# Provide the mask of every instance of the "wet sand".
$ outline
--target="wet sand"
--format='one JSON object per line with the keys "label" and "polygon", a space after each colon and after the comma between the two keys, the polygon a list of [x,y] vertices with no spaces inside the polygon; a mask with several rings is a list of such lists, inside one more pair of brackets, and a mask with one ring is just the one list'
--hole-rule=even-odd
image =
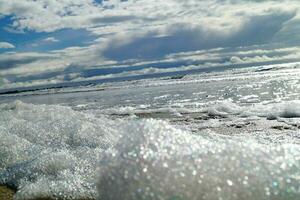
{"label": "wet sand", "polygon": [[14,193],[15,193],[14,191],[10,189],[5,186],[0,186],[0,200],[12,200],[13,198]]}
{"label": "wet sand", "polygon": [[[5,186],[0,186],[0,200],[13,200],[13,196],[15,193],[15,191]],[[55,200],[51,198],[40,198],[38,199],[31,199],[34,200]],[[93,200],[91,199],[79,199],[82,200]]]}

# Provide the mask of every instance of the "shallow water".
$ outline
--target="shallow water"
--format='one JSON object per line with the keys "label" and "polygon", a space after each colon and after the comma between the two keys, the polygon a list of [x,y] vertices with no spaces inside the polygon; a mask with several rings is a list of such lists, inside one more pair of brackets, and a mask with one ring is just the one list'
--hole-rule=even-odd
{"label": "shallow water", "polygon": [[299,199],[300,195],[300,109],[298,76],[300,75],[296,66],[281,68],[267,71],[241,71],[185,77],[181,80],[153,80],[143,81],[139,84],[115,85],[106,86],[104,91],[66,93],[59,91],[44,94],[10,95],[0,97],[0,116],[0,183],[18,189],[14,199],[21,200],[46,197],[62,199],[204,199],[212,200],[231,199]]}

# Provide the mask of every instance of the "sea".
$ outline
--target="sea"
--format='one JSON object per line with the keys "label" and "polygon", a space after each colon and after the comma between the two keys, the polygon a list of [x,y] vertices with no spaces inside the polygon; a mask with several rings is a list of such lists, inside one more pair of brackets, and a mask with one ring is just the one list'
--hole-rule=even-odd
{"label": "sea", "polygon": [[15,200],[49,199],[68,200],[253,200],[300,200],[300,62],[232,69],[207,73],[103,83],[84,86],[53,88],[0,95],[0,183],[16,190]]}

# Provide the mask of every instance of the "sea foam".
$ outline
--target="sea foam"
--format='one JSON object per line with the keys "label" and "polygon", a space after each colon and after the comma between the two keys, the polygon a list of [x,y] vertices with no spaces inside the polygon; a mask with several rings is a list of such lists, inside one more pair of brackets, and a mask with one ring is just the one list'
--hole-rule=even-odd
{"label": "sea foam", "polygon": [[[0,105],[0,165],[0,183],[18,189],[15,200],[25,200],[37,198],[72,199],[131,199],[206,199],[211,200],[228,199],[232,200],[237,199],[299,199],[300,191],[300,149],[298,144],[278,139],[274,133],[274,138],[267,143],[250,134],[245,134],[241,137],[235,136],[227,136],[207,130],[206,134],[200,135],[183,130],[165,121],[150,119],[112,119],[104,115],[94,115],[83,112],[75,111],[68,107],[56,105],[39,105],[27,104],[17,101],[12,103]],[[222,107],[214,107],[218,111],[232,115],[241,115],[246,112],[236,104],[232,109],[223,108],[230,104],[225,103]],[[273,137],[272,132],[267,131],[266,136]],[[286,110],[286,105],[281,107]],[[276,117],[285,115],[277,114]]]}
{"label": "sea foam", "polygon": [[37,105],[27,104],[17,101],[13,103],[0,105],[0,122],[0,162],[2,170],[0,176],[0,183],[8,185],[18,190],[15,199],[31,199],[39,197],[46,197],[62,199],[86,198],[96,199],[97,193],[94,182],[95,172],[102,154],[105,150],[113,146],[118,134],[118,129],[113,121],[103,118],[96,118],[90,115],[74,111],[70,107],[43,105]]}
{"label": "sea foam", "polygon": [[100,166],[100,174],[98,186],[102,199],[184,199],[206,199],[210,200],[221,199],[239,200],[244,199],[298,199],[300,194],[300,172],[300,154],[299,145],[282,143],[276,141],[266,144],[249,137],[237,138],[230,136],[219,136],[215,135],[197,136],[181,131],[166,123],[153,120],[139,122],[129,128],[129,132],[122,137],[115,149],[107,153]]}

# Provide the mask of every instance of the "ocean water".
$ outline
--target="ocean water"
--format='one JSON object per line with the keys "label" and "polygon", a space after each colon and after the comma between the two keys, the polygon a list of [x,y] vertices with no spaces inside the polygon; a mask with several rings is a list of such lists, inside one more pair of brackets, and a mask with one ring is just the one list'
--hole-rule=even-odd
{"label": "ocean water", "polygon": [[180,79],[154,79],[79,88],[66,88],[6,95],[0,96],[0,183],[16,189],[15,200],[25,200],[41,198],[72,199],[134,200],[147,199],[177,200],[196,199],[217,200],[300,199],[300,103],[299,99],[300,87],[299,79],[300,69],[298,63],[287,64],[253,68],[198,75],[187,76]]}

